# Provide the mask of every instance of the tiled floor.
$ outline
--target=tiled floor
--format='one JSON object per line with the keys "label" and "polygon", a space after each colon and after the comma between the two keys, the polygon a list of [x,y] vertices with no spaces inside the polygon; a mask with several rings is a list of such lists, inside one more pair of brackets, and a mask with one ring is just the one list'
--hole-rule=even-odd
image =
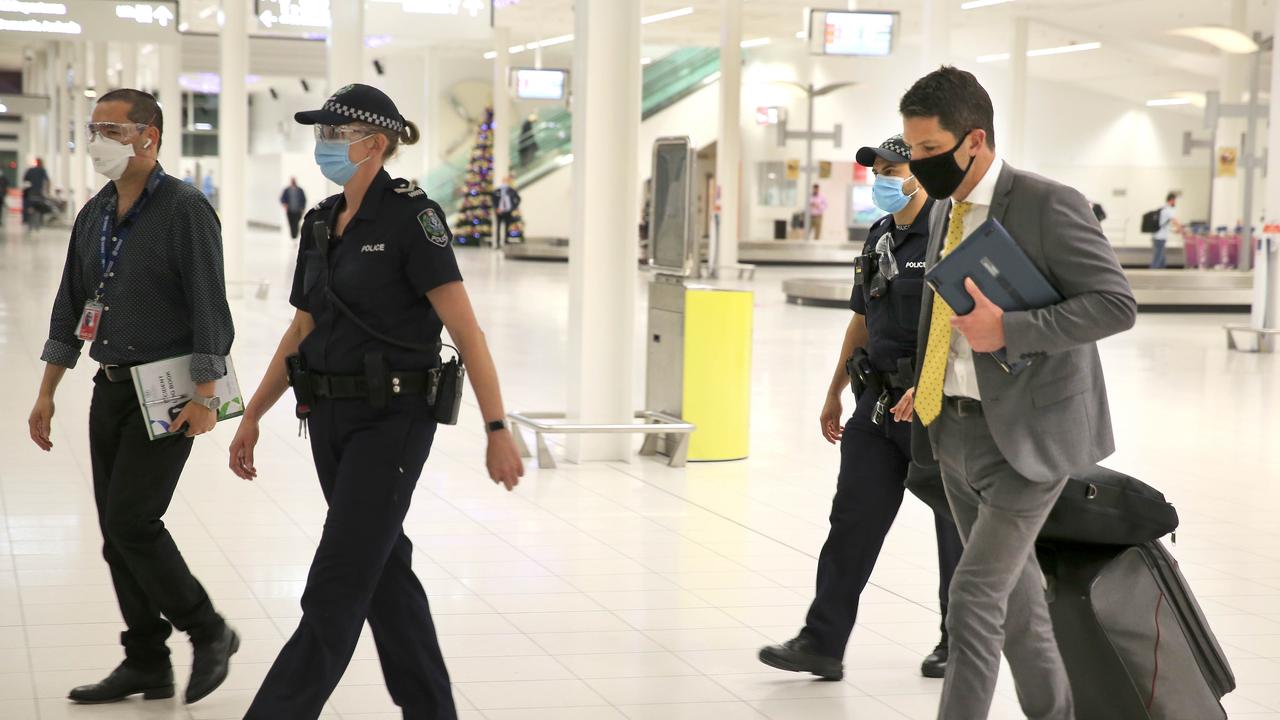
{"label": "tiled floor", "polygon": [[[849,649],[845,682],[822,683],[765,668],[753,657],[757,646],[795,633],[809,598],[839,455],[818,437],[816,415],[847,316],[842,311],[788,306],[779,291],[782,278],[840,271],[765,269],[757,277],[752,456],[745,462],[691,466],[679,471],[648,461],[531,470],[516,494],[501,493],[485,479],[476,410],[469,405],[459,426],[441,431],[407,524],[418,549],[415,567],[429,589],[463,717],[497,720],[696,719],[931,719],[940,684],[918,677],[918,662],[936,641],[935,562],[930,518],[920,503],[906,502],[865,597],[862,618]],[[266,419],[256,484],[239,481],[225,469],[230,426],[199,441],[167,520],[186,556],[246,640],[225,688],[194,707],[164,701],[85,708],[64,701],[68,687],[98,678],[118,660],[118,615],[101,555],[86,464],[89,364],[68,376],[59,395],[53,454],[41,454],[27,439],[25,420],[37,386],[49,305],[62,262],[66,235],[53,230],[40,238],[0,235],[0,453],[0,718],[7,720],[79,718],[238,718],[299,615],[298,600],[324,511],[306,447],[286,406]],[[1121,451],[1108,462],[1165,490],[1184,518],[1176,553],[1233,662],[1241,687],[1225,700],[1232,717],[1280,718],[1280,365],[1280,356],[1230,355],[1225,349],[1218,316],[1142,315],[1137,329],[1103,346]],[[566,266],[505,262],[485,251],[460,252],[469,287],[498,359],[510,409],[558,409],[565,403]],[[239,335],[234,353],[242,377],[256,382],[290,316],[285,297],[293,250],[279,235],[259,233],[249,239],[251,277],[271,281],[270,298],[233,300]],[[368,720],[399,717],[385,691],[372,643],[365,639],[325,717]],[[1022,718],[1006,674],[992,718]],[[189,647],[176,636],[171,643],[181,676],[189,663]]]}

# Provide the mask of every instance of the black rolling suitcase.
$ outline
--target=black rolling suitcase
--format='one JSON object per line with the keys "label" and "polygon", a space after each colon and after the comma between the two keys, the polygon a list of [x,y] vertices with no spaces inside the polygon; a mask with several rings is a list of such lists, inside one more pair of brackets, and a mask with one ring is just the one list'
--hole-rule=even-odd
{"label": "black rolling suitcase", "polygon": [[1226,720],[1220,699],[1236,687],[1233,673],[1173,557],[1158,540],[1131,547],[1107,546],[1041,541],[1036,548],[1048,585],[1048,599],[1056,638],[1070,677],[1078,718],[1090,720]]}

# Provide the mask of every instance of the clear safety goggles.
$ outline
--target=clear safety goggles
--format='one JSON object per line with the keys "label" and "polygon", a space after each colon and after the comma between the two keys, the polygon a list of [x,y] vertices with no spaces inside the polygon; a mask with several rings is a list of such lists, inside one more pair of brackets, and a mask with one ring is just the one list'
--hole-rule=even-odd
{"label": "clear safety goggles", "polygon": [[142,132],[150,125],[143,123],[89,122],[86,126],[87,136],[91,142],[100,137],[117,142],[126,142],[137,134]]}
{"label": "clear safety goggles", "polygon": [[374,134],[370,129],[353,125],[331,125],[317,124],[313,126],[316,142],[343,142],[349,144],[362,140]]}

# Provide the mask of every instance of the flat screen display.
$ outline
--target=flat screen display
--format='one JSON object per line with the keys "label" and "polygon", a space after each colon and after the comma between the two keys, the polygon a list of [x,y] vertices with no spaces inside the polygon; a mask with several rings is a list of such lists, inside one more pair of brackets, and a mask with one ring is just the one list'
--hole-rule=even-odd
{"label": "flat screen display", "polygon": [[563,70],[521,69],[515,69],[514,74],[514,81],[517,98],[527,100],[564,100],[566,93],[568,72]]}
{"label": "flat screen display", "polygon": [[886,214],[874,205],[871,185],[852,185],[850,191],[850,227],[867,227]]}
{"label": "flat screen display", "polygon": [[682,273],[686,271],[686,263],[689,256],[691,178],[690,149],[687,141],[664,141],[658,141],[654,155],[651,241],[652,245],[650,252],[653,267]]}
{"label": "flat screen display", "polygon": [[829,55],[858,56],[887,56],[891,53],[894,28],[897,17],[897,13],[851,12],[826,11],[821,13],[815,12],[815,29],[821,32],[821,53]]}

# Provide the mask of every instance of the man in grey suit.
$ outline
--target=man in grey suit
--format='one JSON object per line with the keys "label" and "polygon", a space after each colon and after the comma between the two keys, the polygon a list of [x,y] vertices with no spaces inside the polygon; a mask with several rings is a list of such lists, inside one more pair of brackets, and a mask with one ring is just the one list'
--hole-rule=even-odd
{"label": "man in grey suit", "polygon": [[[914,404],[918,421],[912,449],[918,463],[940,464],[946,493],[966,547],[950,589],[951,655],[938,714],[942,720],[983,720],[989,713],[1003,650],[1010,662],[1023,712],[1033,720],[1073,720],[1074,712],[1069,681],[1055,640],[1033,542],[1071,473],[1091,466],[1115,451],[1106,392],[1096,341],[1133,327],[1137,306],[1127,280],[1086,199],[1074,189],[1007,165],[995,152],[992,100],[972,74],[945,66],[918,81],[901,100],[905,139],[912,149],[911,171],[935,202],[927,262],[930,267],[988,218],[998,219],[1065,300],[1055,306],[1007,313],[986,299],[971,280],[967,285],[977,307],[961,318],[927,291],[923,302]],[[1031,363],[1017,373],[1008,372],[990,354],[1002,348],[1010,361]]]}

